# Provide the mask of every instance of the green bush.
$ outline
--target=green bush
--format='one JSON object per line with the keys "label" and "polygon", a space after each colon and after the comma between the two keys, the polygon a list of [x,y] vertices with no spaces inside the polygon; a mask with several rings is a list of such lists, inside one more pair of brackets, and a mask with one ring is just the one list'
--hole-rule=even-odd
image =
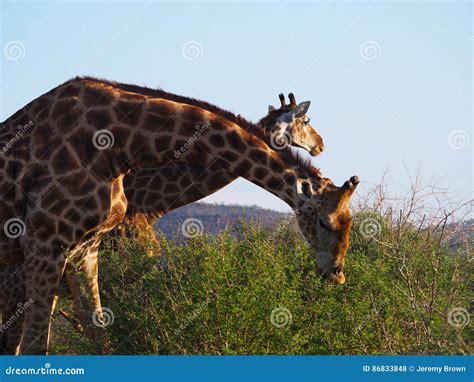
{"label": "green bush", "polygon": [[[286,222],[271,230],[252,225],[241,224],[236,236],[225,232],[215,237],[201,236],[190,240],[186,246],[179,246],[173,241],[162,239],[160,252],[150,258],[148,249],[130,239],[107,239],[102,248],[100,260],[100,275],[102,303],[114,312],[114,323],[105,329],[109,352],[115,354],[463,354],[471,352],[472,332],[469,325],[453,325],[453,308],[469,309],[471,298],[468,282],[472,267],[465,254],[449,251],[433,233],[407,225],[398,229],[388,217],[364,213],[355,216],[350,249],[346,257],[346,286],[335,286],[317,276],[308,246],[296,231],[292,223]],[[52,353],[69,354],[87,354],[97,352],[97,347],[85,339],[60,317],[56,316],[53,323]],[[71,310],[70,303],[64,298],[59,303],[64,310]],[[368,221],[373,229],[367,229]]]}

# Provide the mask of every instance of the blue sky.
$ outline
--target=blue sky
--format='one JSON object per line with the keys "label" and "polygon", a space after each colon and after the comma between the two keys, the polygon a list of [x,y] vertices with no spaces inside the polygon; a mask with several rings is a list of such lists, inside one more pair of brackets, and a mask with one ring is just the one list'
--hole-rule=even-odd
{"label": "blue sky", "polygon": [[[355,173],[368,185],[379,181],[384,171],[389,170],[391,189],[396,194],[402,194],[409,184],[406,169],[414,171],[421,165],[425,181],[442,178],[440,184],[466,197],[472,194],[472,6],[471,2],[303,2],[271,2],[205,3],[190,1],[179,3],[147,2],[23,2],[3,0],[1,4],[1,82],[0,119],[4,120],[34,98],[72,77],[85,74],[141,85],[159,86],[169,91],[213,102],[256,121],[266,113],[268,104],[278,105],[277,93],[294,91],[298,101],[312,100],[308,114],[314,126],[325,140],[326,151],[313,162],[338,185]],[[279,199],[243,179],[210,197],[206,201],[257,205],[280,210],[289,209]]]}

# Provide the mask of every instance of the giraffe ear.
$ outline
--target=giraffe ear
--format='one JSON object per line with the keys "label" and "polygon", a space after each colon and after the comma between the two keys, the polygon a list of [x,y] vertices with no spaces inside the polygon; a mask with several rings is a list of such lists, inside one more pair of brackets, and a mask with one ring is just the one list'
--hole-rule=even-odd
{"label": "giraffe ear", "polygon": [[296,185],[298,194],[301,199],[305,201],[310,200],[314,193],[311,183],[306,180],[298,179]]}
{"label": "giraffe ear", "polygon": [[301,103],[294,109],[294,111],[295,117],[298,118],[302,117],[306,114],[311,102],[309,101],[305,101]]}
{"label": "giraffe ear", "polygon": [[268,108],[268,113],[270,113],[276,110],[275,107],[274,107],[271,105],[269,105]]}

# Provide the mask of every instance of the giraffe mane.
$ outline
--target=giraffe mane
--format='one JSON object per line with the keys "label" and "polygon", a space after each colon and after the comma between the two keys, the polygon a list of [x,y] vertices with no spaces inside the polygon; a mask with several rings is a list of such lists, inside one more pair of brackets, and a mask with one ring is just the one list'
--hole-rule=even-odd
{"label": "giraffe mane", "polygon": [[[251,133],[263,141],[271,148],[270,133],[265,127],[274,122],[282,113],[290,111],[293,107],[289,105],[282,106],[281,108],[271,111],[256,124],[243,117],[209,102],[200,100],[196,98],[183,96],[168,92],[160,88],[153,88],[131,84],[122,83],[105,79],[88,76],[79,76],[67,82],[82,81],[89,81],[109,86],[122,91],[133,93],[156,98],[160,98],[179,103],[182,103],[204,109],[240,126],[242,128]],[[300,154],[287,147],[277,150],[286,164],[297,164],[311,176],[322,177],[320,170],[312,165],[310,158],[305,158]]]}

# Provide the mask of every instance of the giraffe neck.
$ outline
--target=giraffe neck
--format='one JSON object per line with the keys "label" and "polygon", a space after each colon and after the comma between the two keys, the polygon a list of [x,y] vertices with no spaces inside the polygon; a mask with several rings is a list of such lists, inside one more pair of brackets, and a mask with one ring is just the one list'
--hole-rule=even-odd
{"label": "giraffe neck", "polygon": [[[104,117],[90,120],[96,130],[107,129],[113,134],[114,144],[111,148],[115,158],[124,161],[131,168],[139,168],[149,166],[164,166],[181,163],[198,163],[206,166],[217,165],[230,173],[244,178],[272,193],[287,203],[293,208],[297,208],[301,203],[296,184],[297,180],[317,183],[320,179],[318,174],[310,171],[296,158],[287,151],[274,151],[265,142],[263,133],[258,137],[248,130],[259,131],[255,125],[245,129],[236,123],[208,110],[192,105],[165,99],[149,97],[136,93],[132,93],[102,85],[99,89],[111,103],[110,107],[114,110],[113,116],[107,125],[103,125]],[[109,158],[110,152],[103,150],[104,158]],[[93,108],[86,115],[94,112]]]}

